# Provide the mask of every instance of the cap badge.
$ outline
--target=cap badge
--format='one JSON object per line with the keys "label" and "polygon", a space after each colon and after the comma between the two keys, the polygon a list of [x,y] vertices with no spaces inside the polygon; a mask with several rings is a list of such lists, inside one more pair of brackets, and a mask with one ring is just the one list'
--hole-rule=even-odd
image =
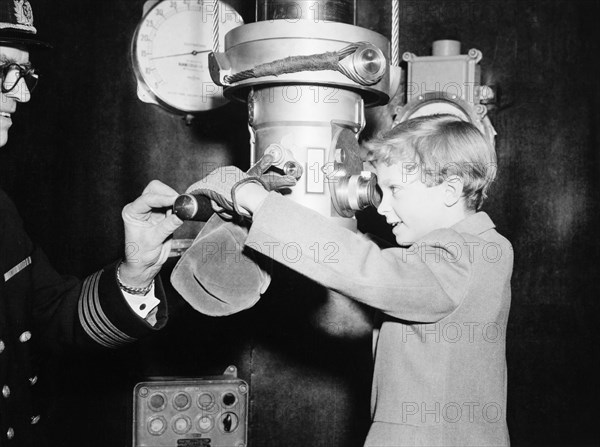
{"label": "cap badge", "polygon": [[15,17],[18,24],[25,26],[33,26],[33,14],[31,6],[28,0],[14,0],[14,7]]}

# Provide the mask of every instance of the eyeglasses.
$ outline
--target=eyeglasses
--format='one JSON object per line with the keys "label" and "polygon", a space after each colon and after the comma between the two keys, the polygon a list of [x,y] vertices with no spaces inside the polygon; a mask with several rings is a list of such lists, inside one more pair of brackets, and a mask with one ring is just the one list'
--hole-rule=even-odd
{"label": "eyeglasses", "polygon": [[14,90],[19,83],[21,79],[24,79],[30,93],[33,91],[38,81],[38,74],[35,73],[35,69],[28,67],[24,67],[16,63],[12,63],[0,66],[0,73],[1,89],[2,93],[8,93]]}

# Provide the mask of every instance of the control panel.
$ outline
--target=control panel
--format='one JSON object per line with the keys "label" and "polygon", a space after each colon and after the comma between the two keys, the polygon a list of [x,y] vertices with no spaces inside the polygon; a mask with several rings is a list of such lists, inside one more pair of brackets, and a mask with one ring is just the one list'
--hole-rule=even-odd
{"label": "control panel", "polygon": [[192,379],[160,379],[147,381],[136,384],[133,394],[133,447],[247,447],[247,431],[249,386],[246,382],[237,378],[237,369],[230,365],[222,376]]}

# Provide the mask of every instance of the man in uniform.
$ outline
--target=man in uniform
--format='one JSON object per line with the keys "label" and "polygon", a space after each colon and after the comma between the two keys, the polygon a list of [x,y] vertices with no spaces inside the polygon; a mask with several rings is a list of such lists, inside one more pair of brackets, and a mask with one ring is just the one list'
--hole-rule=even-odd
{"label": "man in uniform", "polygon": [[[39,446],[43,444],[38,432],[41,416],[33,404],[38,376],[31,360],[33,342],[37,339],[46,343],[114,348],[133,342],[140,337],[162,328],[167,321],[167,307],[159,278],[154,279],[169,255],[171,234],[182,222],[173,215],[166,215],[159,211],[171,206],[178,193],[158,181],[152,181],[141,196],[123,209],[126,246],[137,248],[125,252],[134,253],[81,280],[58,276],[40,249],[28,238],[16,209],[5,193],[0,190],[0,345],[0,446]],[[0,0],[0,147],[6,145],[13,118],[20,103],[28,102],[38,77],[29,60],[29,48],[46,45],[37,38],[31,7],[27,0]]]}

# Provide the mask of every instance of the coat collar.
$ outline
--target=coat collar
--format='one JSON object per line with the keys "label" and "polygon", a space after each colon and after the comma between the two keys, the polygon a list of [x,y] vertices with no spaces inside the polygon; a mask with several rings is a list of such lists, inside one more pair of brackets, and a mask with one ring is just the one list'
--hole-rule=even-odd
{"label": "coat collar", "polygon": [[480,234],[491,229],[495,228],[495,225],[487,213],[483,212],[478,212],[471,215],[454,225],[451,228],[460,233],[476,234]]}

